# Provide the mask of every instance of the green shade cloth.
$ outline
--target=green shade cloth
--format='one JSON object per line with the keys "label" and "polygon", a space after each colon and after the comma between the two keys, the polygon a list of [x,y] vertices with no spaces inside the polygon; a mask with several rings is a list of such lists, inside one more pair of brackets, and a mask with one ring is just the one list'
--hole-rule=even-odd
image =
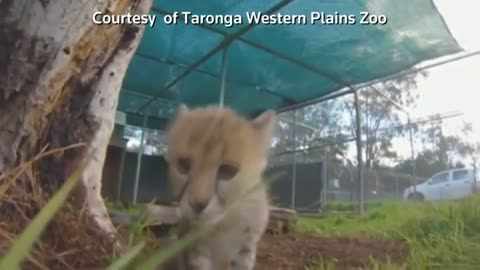
{"label": "green shade cloth", "polygon": [[[278,11],[283,14],[304,14],[307,18],[307,24],[285,25],[257,25],[230,44],[227,51],[226,72],[225,105],[248,117],[252,117],[267,109],[280,109],[324,96],[350,85],[367,82],[399,72],[421,62],[458,52],[462,50],[452,36],[438,11],[431,0],[396,1],[392,0],[295,0]],[[173,115],[179,102],[193,107],[219,103],[222,59],[222,49],[199,66],[190,74],[166,91],[164,87],[182,73],[190,65],[201,58],[223,41],[225,34],[232,34],[247,26],[247,12],[264,12],[280,2],[271,0],[211,0],[207,1],[189,0],[156,0],[150,13],[157,15],[155,27],[147,27],[140,45],[130,64],[122,88],[118,110],[127,113],[127,124],[142,126],[143,113],[149,116],[147,127],[163,129]],[[243,24],[228,28],[223,25],[185,25],[181,15],[177,25],[165,25],[164,13],[189,11],[193,14],[237,14],[243,16]],[[325,25],[318,22],[314,26],[310,22],[310,15],[312,11],[336,14],[356,15],[356,25]],[[386,25],[363,25],[359,23],[362,11],[384,15],[389,19]],[[153,95],[161,95],[144,110],[139,110]],[[282,55],[304,64],[292,63],[277,55]]]}

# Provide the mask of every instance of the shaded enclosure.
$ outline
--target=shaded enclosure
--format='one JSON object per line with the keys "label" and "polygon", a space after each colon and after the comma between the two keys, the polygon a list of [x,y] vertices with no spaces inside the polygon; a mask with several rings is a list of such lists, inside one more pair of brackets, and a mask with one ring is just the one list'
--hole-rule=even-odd
{"label": "shaded enclosure", "polygon": [[[300,209],[311,210],[318,209],[321,197],[322,188],[323,162],[317,162],[315,163],[310,163],[296,164],[295,173],[295,186],[294,207]],[[292,164],[273,166],[266,171],[266,177],[277,175],[279,177],[275,179],[270,189],[273,203],[278,206],[288,208],[292,206],[292,195],[293,187],[294,169]]]}
{"label": "shaded enclosure", "polygon": [[[299,211],[318,211],[324,204],[335,201],[356,203],[358,199],[358,183],[356,179],[357,167],[329,162],[325,173],[324,168],[325,163],[321,161],[310,162],[299,162],[295,164],[295,174],[293,163],[274,164],[265,170],[265,179],[273,181],[270,188],[270,192],[273,204],[278,207],[293,208]],[[108,148],[103,177],[102,194],[110,200],[131,203],[133,199],[135,177],[138,154],[134,152],[127,152],[122,148],[112,143]],[[158,202],[166,202],[172,199],[169,192],[167,162],[163,156],[149,155],[142,155],[137,202],[149,202],[154,199]],[[370,169],[364,171],[365,187],[365,201],[369,202],[401,199],[403,191],[409,186],[413,184],[412,176],[385,170],[374,170]],[[417,176],[417,184],[426,180]],[[292,197],[295,201],[292,206]]]}
{"label": "shaded enclosure", "polygon": [[[104,182],[106,187],[102,191],[105,197],[111,200],[116,200],[128,203],[132,202],[133,198],[137,157],[137,153],[130,152],[126,152],[122,170],[118,165],[117,161],[119,160],[118,153],[118,148],[110,146],[108,150],[104,172]],[[140,174],[137,198],[137,202],[144,203],[149,202],[154,199],[158,202],[168,201],[171,199],[169,194],[167,165],[166,161],[163,156],[154,156],[142,155],[142,164]],[[122,177],[117,178],[120,171],[122,172]],[[116,180],[121,179],[121,181]]]}

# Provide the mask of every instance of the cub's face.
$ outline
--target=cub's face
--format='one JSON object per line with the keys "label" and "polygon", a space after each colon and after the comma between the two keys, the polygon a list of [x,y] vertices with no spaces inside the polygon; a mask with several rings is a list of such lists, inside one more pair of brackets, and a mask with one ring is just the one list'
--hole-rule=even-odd
{"label": "cub's face", "polygon": [[183,216],[192,219],[199,219],[208,218],[222,213],[226,205],[258,182],[265,167],[270,146],[272,133],[275,122],[275,115],[274,111],[268,111],[251,121],[242,118],[230,110],[216,107],[210,107],[191,110],[182,105],[168,133],[168,144],[167,159],[169,163],[169,171],[170,181],[173,193],[180,201],[180,208]]}

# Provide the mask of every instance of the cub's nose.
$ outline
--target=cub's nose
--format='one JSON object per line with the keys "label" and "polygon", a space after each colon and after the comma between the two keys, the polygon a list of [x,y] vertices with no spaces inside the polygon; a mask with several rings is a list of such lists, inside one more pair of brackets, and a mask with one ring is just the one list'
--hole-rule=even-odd
{"label": "cub's nose", "polygon": [[190,207],[191,207],[196,214],[198,214],[202,212],[206,207],[208,203],[208,201],[198,201],[194,202],[189,202]]}

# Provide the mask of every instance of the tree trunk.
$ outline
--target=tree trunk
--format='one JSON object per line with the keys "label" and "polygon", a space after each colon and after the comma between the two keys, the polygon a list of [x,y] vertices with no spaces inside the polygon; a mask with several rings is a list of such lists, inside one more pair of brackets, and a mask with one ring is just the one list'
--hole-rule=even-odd
{"label": "tree trunk", "polygon": [[[68,1],[30,0],[2,0],[0,6],[0,172],[5,172],[30,159],[46,145],[51,149],[82,142],[86,142],[89,148],[85,150],[93,154],[81,176],[82,202],[97,225],[106,232],[115,233],[101,196],[101,178],[107,146],[114,127],[114,118],[121,86],[126,70],[143,34],[144,26],[136,25],[93,25],[92,16],[95,11],[107,11],[113,14],[124,14],[128,12],[139,14],[148,14],[153,0]],[[36,168],[38,174],[45,186],[54,187],[60,185],[75,166],[79,155],[83,152],[70,150],[59,156],[54,156],[41,160]]]}

